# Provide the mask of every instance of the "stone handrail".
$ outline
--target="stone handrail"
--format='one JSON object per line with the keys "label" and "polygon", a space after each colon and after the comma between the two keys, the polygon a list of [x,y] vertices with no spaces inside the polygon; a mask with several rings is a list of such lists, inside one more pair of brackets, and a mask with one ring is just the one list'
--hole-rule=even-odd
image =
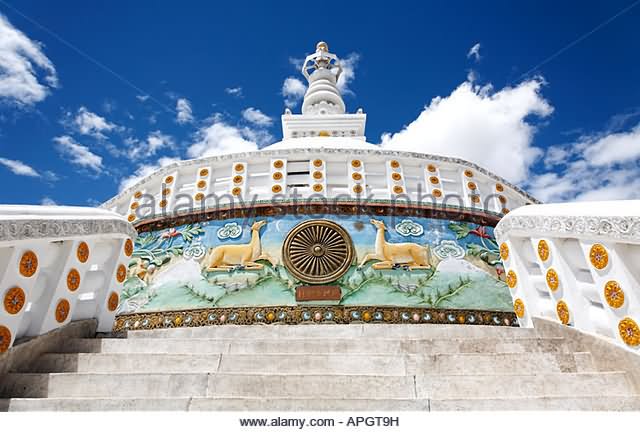
{"label": "stone handrail", "polygon": [[53,206],[26,206],[0,205],[0,313],[0,353],[9,349],[17,338],[38,336],[63,326],[72,321],[94,318],[98,321],[98,331],[111,331],[123,281],[126,277],[128,258],[133,250],[133,240],[137,235],[135,229],[121,216],[103,209]]}
{"label": "stone handrail", "polygon": [[562,204],[531,205],[516,209],[501,220],[495,230],[514,304],[514,309],[522,327],[533,327],[532,317],[552,318],[581,330],[615,340],[618,344],[637,352],[640,347],[640,287],[640,201],[612,201]]}

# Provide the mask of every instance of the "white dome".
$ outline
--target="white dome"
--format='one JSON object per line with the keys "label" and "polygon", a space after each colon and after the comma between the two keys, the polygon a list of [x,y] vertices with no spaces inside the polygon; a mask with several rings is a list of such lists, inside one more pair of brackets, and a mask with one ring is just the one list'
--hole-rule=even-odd
{"label": "white dome", "polygon": [[309,148],[329,148],[352,149],[362,149],[377,150],[381,149],[378,145],[372,144],[359,139],[336,137],[307,137],[303,138],[287,139],[263,148],[262,150],[275,150],[286,149]]}

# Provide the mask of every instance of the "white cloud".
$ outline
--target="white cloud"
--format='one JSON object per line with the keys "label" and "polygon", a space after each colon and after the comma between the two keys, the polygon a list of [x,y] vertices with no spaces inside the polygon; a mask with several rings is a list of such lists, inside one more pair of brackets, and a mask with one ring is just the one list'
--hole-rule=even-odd
{"label": "white cloud", "polygon": [[74,131],[82,135],[91,136],[98,139],[103,140],[107,138],[105,133],[120,129],[118,126],[110,122],[103,117],[90,111],[85,107],[81,105],[73,119],[71,113],[67,113],[63,123]]}
{"label": "white cloud", "polygon": [[480,53],[481,43],[477,43],[471,47],[467,54],[467,58],[471,58],[472,57],[474,58],[476,62],[480,61],[481,57]]}
{"label": "white cloud", "polygon": [[242,115],[245,120],[249,122],[258,126],[262,126],[264,127],[273,125],[273,119],[260,111],[258,108],[249,107],[242,111]]}
{"label": "white cloud", "polygon": [[181,98],[177,100],[176,107],[177,115],[177,119],[176,119],[179,124],[184,124],[193,122],[194,118],[193,116],[192,107],[190,101],[185,98]]}
{"label": "white cloud", "polygon": [[543,201],[549,202],[570,201],[590,201],[640,198],[640,123],[626,131],[612,132],[608,131],[591,135],[583,135],[574,142],[567,144],[554,146],[547,149],[543,159],[546,171],[532,177],[526,184],[531,193]]}
{"label": "white cloud", "polygon": [[125,139],[124,142],[128,149],[125,154],[130,160],[143,159],[155,155],[160,150],[166,148],[175,148],[175,140],[170,136],[165,134],[158,130],[149,133],[146,139],[142,141],[131,137]]}
{"label": "white cloud", "polygon": [[19,160],[13,160],[0,157],[0,164],[5,166],[15,174],[17,175],[33,177],[39,177],[41,176],[35,169]]}
{"label": "white cloud", "polygon": [[281,92],[285,99],[285,105],[290,108],[292,108],[303,98],[305,93],[307,89],[304,83],[300,79],[293,77],[288,77],[284,80]]}
{"label": "white cloud", "polygon": [[56,206],[58,205],[54,200],[49,197],[46,196],[41,199],[40,205],[47,206]]}
{"label": "white cloud", "polygon": [[343,70],[337,81],[337,86],[340,91],[344,95],[348,94],[353,95],[353,91],[348,86],[354,81],[355,77],[355,70],[360,59],[360,55],[356,53],[351,53],[344,58],[340,60],[341,65]]}
{"label": "white cloud", "polygon": [[401,131],[393,134],[386,133],[382,137],[382,146],[387,149],[399,149],[457,157],[474,162],[513,182],[520,182],[526,179],[531,165],[542,151],[531,144],[536,128],[531,122],[531,116],[545,117],[551,114],[554,108],[539,94],[544,81],[535,79],[522,83],[515,87],[506,87],[496,93],[490,85],[478,86],[468,82],[463,83],[448,96],[434,98],[418,117]]}
{"label": "white cloud", "polygon": [[89,148],[78,143],[71,137],[66,135],[65,135],[53,138],[56,144],[56,148],[60,154],[67,158],[71,163],[81,167],[91,169],[97,173],[101,172],[103,167],[102,162],[102,157],[91,152]]}
{"label": "white cloud", "polygon": [[148,95],[136,95],[136,99],[141,102],[144,102],[149,99],[150,96]]}
{"label": "white cloud", "polygon": [[[29,106],[45,99],[52,88],[58,87],[58,79],[54,65],[43,52],[41,44],[28,38],[24,33],[14,27],[4,15],[0,14],[0,100],[23,106]],[[39,74],[43,79],[43,84],[39,80]]]}
{"label": "white cloud", "polygon": [[178,158],[162,157],[154,164],[148,164],[140,165],[135,173],[128,177],[124,178],[121,182],[119,186],[119,192],[121,192],[129,187],[133,186],[140,180],[147,176],[152,174],[159,169],[166,166],[181,160]]}
{"label": "white cloud", "polygon": [[243,91],[242,87],[238,86],[239,87],[235,87],[225,88],[225,92],[230,95],[235,97],[242,98],[243,96]]}
{"label": "white cloud", "polygon": [[212,156],[224,153],[250,151],[257,150],[258,144],[255,139],[257,132],[249,128],[239,128],[228,124],[220,119],[219,116],[214,116],[210,121],[209,125],[202,128],[196,133],[196,142],[187,149],[187,153],[189,157],[195,158]]}

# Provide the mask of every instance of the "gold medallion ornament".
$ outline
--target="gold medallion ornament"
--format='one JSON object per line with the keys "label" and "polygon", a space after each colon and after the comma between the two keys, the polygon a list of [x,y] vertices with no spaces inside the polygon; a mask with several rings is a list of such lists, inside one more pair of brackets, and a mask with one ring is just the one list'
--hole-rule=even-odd
{"label": "gold medallion ornament", "polygon": [[196,201],[200,201],[203,200],[205,196],[204,193],[200,192],[198,192],[194,197],[194,198]]}
{"label": "gold medallion ornament", "polygon": [[476,203],[474,204],[480,203],[480,196],[478,195],[471,195],[471,199],[472,203]]}
{"label": "gold medallion ornament", "polygon": [[401,176],[399,173],[395,172],[393,173],[392,174],[392,179],[395,181],[400,181],[402,177]]}
{"label": "gold medallion ornament", "polygon": [[232,190],[232,195],[237,196],[241,195],[242,190],[241,189],[240,187],[234,187]]}
{"label": "gold medallion ornament", "polygon": [[503,244],[502,242],[499,249],[500,251],[500,256],[503,261],[506,261],[509,257],[509,248],[507,244],[503,242]]}
{"label": "gold medallion ornament", "polygon": [[442,194],[441,190],[437,189],[433,189],[432,191],[432,195],[437,198],[439,198],[443,195]]}
{"label": "gold medallion ornament", "polygon": [[398,169],[400,167],[400,163],[396,160],[391,160],[390,163],[391,168],[396,169]]}
{"label": "gold medallion ornament", "polygon": [[498,198],[501,204],[506,204],[507,200],[507,198],[503,195],[499,195]]}
{"label": "gold medallion ornament", "polygon": [[556,271],[552,268],[551,268],[547,270],[546,275],[546,282],[548,286],[552,291],[556,291],[558,289],[559,285],[559,277]]}
{"label": "gold medallion ornament", "polygon": [[477,185],[473,182],[468,182],[467,185],[470,190],[475,190],[477,189]]}
{"label": "gold medallion ornament", "polygon": [[313,165],[316,167],[321,167],[323,165],[323,161],[319,159],[316,159],[313,161]]}
{"label": "gold medallion ornament", "polygon": [[139,207],[139,203],[137,202],[133,202],[130,207],[130,209],[134,210],[138,208]]}
{"label": "gold medallion ornament", "polygon": [[296,225],[287,236],[283,245],[282,254],[285,267],[295,277],[303,282],[319,284],[335,281],[345,274],[351,266],[354,256],[354,251],[352,241],[347,231],[338,224],[328,220],[309,220]]}
{"label": "gold medallion ornament", "polygon": [[504,190],[504,186],[502,184],[498,183],[495,186],[496,191],[499,192],[503,192]]}
{"label": "gold medallion ornament", "polygon": [[430,164],[427,166],[427,170],[431,173],[435,173],[437,169],[434,165]]}
{"label": "gold medallion ornament", "polygon": [[125,243],[124,244],[124,254],[128,257],[130,257],[132,254],[134,249],[133,242],[131,239],[126,239]]}
{"label": "gold medallion ornament", "polygon": [[14,286],[6,291],[4,298],[4,307],[7,313],[14,315],[20,312],[24,306],[26,299],[26,295],[24,291],[20,287]]}
{"label": "gold medallion ornament", "polygon": [[352,174],[352,179],[355,181],[360,181],[362,178],[362,174],[358,173],[359,172],[355,172],[353,173]]}
{"label": "gold medallion ornament", "polygon": [[608,263],[608,253],[606,249],[603,245],[599,244],[594,244],[590,249],[589,257],[592,265],[597,269],[600,270],[604,269]]}
{"label": "gold medallion ornament", "polygon": [[393,192],[397,194],[402,194],[404,191],[402,187],[400,186],[394,186],[393,188]]}
{"label": "gold medallion ornament", "polygon": [[566,303],[562,300],[561,300],[557,302],[556,311],[558,318],[562,324],[567,325],[570,321],[570,312],[568,307]]}
{"label": "gold medallion ornament", "polygon": [[280,193],[282,191],[282,187],[281,186],[277,184],[272,186],[272,192],[275,193]]}
{"label": "gold medallion ornament", "polygon": [[142,192],[140,191],[136,191],[134,194],[134,198],[136,199],[140,199],[142,196]]}
{"label": "gold medallion ornament", "polygon": [[313,190],[316,192],[320,192],[324,189],[323,188],[322,184],[314,184],[313,186]]}
{"label": "gold medallion ornament", "polygon": [[470,178],[473,177],[473,172],[469,170],[465,170],[464,173],[465,176]]}
{"label": "gold medallion ornament", "polygon": [[115,292],[111,292],[108,298],[107,306],[108,310],[112,312],[115,311],[119,303],[119,297],[117,293]]}
{"label": "gold medallion ornament", "polygon": [[616,309],[620,307],[624,304],[625,298],[624,292],[618,283],[618,282],[612,280],[605,283],[604,289],[604,295],[607,302],[609,306]]}
{"label": "gold medallion ornament", "polygon": [[540,240],[538,243],[538,254],[539,258],[543,261],[547,261],[549,257],[549,248],[547,242],[544,240]]}
{"label": "gold medallion ornament", "polygon": [[352,167],[358,169],[356,168],[360,168],[362,164],[360,160],[352,160],[351,163]]}
{"label": "gold medallion ornament", "polygon": [[439,184],[439,180],[438,177],[434,176],[431,176],[429,179],[430,183],[436,185],[434,184]]}
{"label": "gold medallion ornament", "polygon": [[119,283],[123,283],[126,277],[127,273],[127,272],[126,268],[124,264],[120,264],[117,269],[116,276],[116,278]]}
{"label": "gold medallion ornament", "polygon": [[36,254],[32,251],[25,251],[22,256],[19,263],[19,271],[22,276],[26,277],[30,277],[34,275],[37,270],[38,266],[38,259]]}
{"label": "gold medallion ornament", "polygon": [[170,175],[166,177],[164,181],[166,184],[170,184],[174,181],[174,177]]}
{"label": "gold medallion ornament", "polygon": [[234,166],[234,170],[239,173],[244,171],[244,165],[239,163]]}
{"label": "gold medallion ornament", "polygon": [[313,178],[317,180],[322,179],[323,175],[321,171],[314,171],[313,174]]}
{"label": "gold medallion ornament", "polygon": [[86,263],[89,258],[90,250],[89,252],[89,247],[87,243],[83,241],[78,245],[76,254],[78,260],[82,263]]}
{"label": "gold medallion ornament", "polygon": [[162,190],[162,196],[166,196],[170,194],[171,193],[171,189],[170,188],[166,188]]}
{"label": "gold medallion ornament", "polygon": [[8,350],[11,343],[12,336],[11,331],[7,327],[0,325],[0,353],[4,353]]}
{"label": "gold medallion ornament", "polygon": [[629,346],[636,346],[640,345],[640,329],[637,324],[631,317],[626,317],[620,321],[618,325],[618,328],[621,339]]}
{"label": "gold medallion ornament", "polygon": [[129,222],[133,222],[136,218],[137,217],[133,214],[129,214],[127,218],[127,219]]}
{"label": "gold medallion ornament", "polygon": [[77,269],[73,268],[71,269],[70,269],[67,275],[66,284],[67,282],[67,288],[72,292],[76,291],[79,288],[80,284],[80,275]]}
{"label": "gold medallion ornament", "polygon": [[506,277],[506,282],[510,289],[511,288],[514,289],[517,283],[517,277],[516,273],[512,270],[508,270]]}
{"label": "gold medallion ornament", "polygon": [[205,188],[207,184],[205,180],[200,180],[199,182],[198,180],[197,186],[199,189],[203,189]]}
{"label": "gold medallion ornament", "polygon": [[507,214],[508,214],[510,210],[507,208],[502,208],[501,212],[506,215]]}
{"label": "gold medallion ornament", "polygon": [[164,199],[160,201],[158,205],[159,205],[160,208],[164,208],[166,207],[168,203],[166,199]]}
{"label": "gold medallion ornament", "polygon": [[517,298],[514,302],[514,311],[515,313],[518,318],[523,318],[525,314],[525,306],[523,301],[519,298]]}
{"label": "gold medallion ornament", "polygon": [[199,174],[201,177],[205,177],[208,176],[209,172],[209,170],[205,168],[204,168],[200,170]]}
{"label": "gold medallion ornament", "polygon": [[234,175],[233,182],[234,184],[238,184],[242,183],[243,179],[244,178],[240,175],[236,175],[235,177]]}
{"label": "gold medallion ornament", "polygon": [[361,185],[354,185],[353,188],[353,192],[357,194],[362,193],[363,189]]}
{"label": "gold medallion ornament", "polygon": [[275,160],[273,164],[274,168],[279,169],[283,168],[284,164],[285,163],[281,160]]}
{"label": "gold medallion ornament", "polygon": [[61,299],[56,306],[55,313],[55,318],[58,323],[63,323],[67,318],[69,314],[70,309],[70,305],[69,301],[65,299]]}
{"label": "gold medallion ornament", "polygon": [[278,181],[282,179],[283,178],[283,174],[280,172],[274,172],[272,176],[273,180]]}

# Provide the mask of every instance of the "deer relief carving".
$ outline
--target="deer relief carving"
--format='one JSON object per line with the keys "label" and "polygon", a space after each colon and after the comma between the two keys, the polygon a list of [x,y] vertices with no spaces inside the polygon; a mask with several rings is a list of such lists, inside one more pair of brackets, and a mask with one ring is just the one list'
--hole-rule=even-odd
{"label": "deer relief carving", "polygon": [[266,220],[254,222],[251,228],[251,240],[246,244],[236,244],[222,245],[215,247],[209,249],[201,263],[201,269],[211,271],[228,271],[240,266],[248,270],[259,270],[263,268],[263,264],[258,263],[255,261],[262,259],[269,261],[274,267],[277,263],[277,260],[262,251],[260,236],[260,229],[267,224]]}
{"label": "deer relief carving", "polygon": [[408,266],[409,270],[431,268],[430,257],[430,250],[428,246],[424,246],[414,243],[390,243],[385,240],[385,232],[386,228],[383,221],[372,219],[370,221],[377,229],[375,248],[375,253],[370,253],[365,256],[359,266],[361,269],[367,261],[376,260],[380,261],[372,265],[372,269],[389,269],[399,265]]}

